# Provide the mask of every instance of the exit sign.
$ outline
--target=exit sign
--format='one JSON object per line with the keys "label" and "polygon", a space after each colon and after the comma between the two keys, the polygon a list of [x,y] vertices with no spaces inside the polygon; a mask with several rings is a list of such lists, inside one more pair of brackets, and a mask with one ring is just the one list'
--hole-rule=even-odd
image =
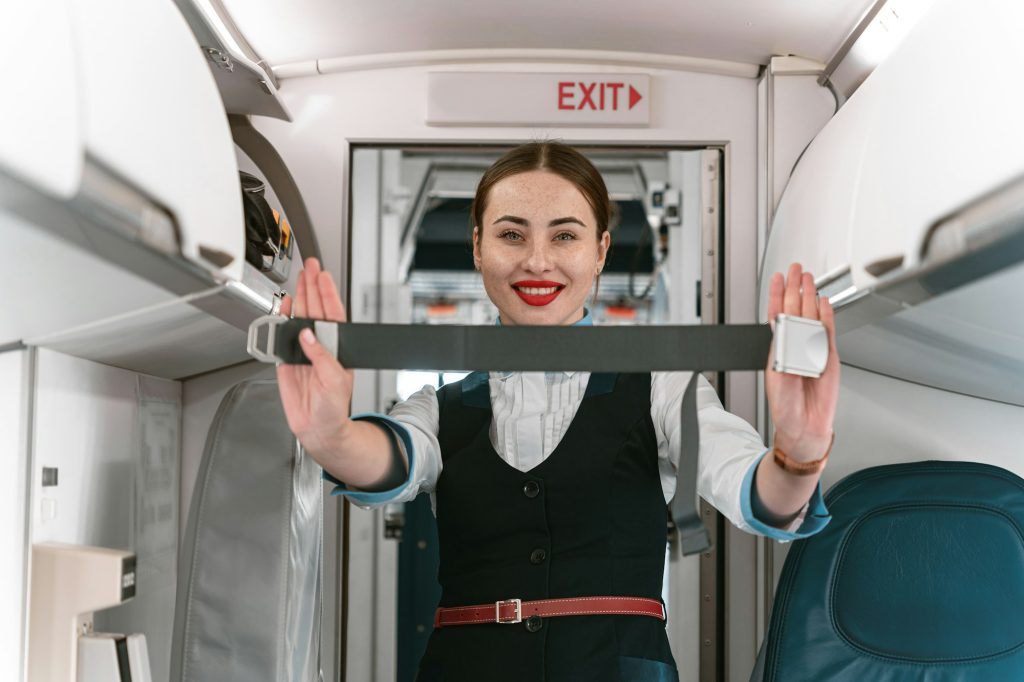
{"label": "exit sign", "polygon": [[497,126],[649,126],[650,75],[644,74],[454,72],[433,72],[428,75],[427,125]]}

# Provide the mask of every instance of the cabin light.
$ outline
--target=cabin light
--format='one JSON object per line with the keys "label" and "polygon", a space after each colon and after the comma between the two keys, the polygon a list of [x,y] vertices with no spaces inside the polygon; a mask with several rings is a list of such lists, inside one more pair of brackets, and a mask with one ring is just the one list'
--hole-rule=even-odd
{"label": "cabin light", "polygon": [[889,0],[868,25],[851,49],[850,56],[859,63],[872,69],[885,60],[902,41],[910,29],[932,4],[932,0]]}
{"label": "cabin light", "polygon": [[246,55],[245,51],[235,38],[233,31],[228,26],[221,15],[209,0],[192,0],[192,4],[201,12],[208,25],[215,33],[222,46],[235,55]]}

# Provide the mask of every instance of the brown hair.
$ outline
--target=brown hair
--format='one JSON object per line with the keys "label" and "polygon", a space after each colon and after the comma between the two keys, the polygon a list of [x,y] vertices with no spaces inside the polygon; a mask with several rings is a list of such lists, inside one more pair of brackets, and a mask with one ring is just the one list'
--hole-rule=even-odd
{"label": "brown hair", "polygon": [[478,186],[470,211],[474,226],[483,225],[483,217],[491,188],[505,178],[522,173],[538,170],[550,171],[569,181],[584,195],[596,218],[598,242],[609,228],[614,214],[614,205],[611,201],[603,178],[593,164],[582,154],[568,145],[551,141],[527,143],[510,150],[500,158],[484,173]]}

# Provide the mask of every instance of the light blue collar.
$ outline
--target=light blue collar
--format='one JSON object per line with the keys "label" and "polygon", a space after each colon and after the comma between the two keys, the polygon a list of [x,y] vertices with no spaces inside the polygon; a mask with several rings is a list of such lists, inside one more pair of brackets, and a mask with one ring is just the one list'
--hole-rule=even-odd
{"label": "light blue collar", "polygon": [[[593,320],[590,310],[584,307],[584,315],[582,318],[571,326],[593,326]],[[516,372],[491,372],[490,376],[504,380],[512,376]],[[567,376],[573,376],[577,371],[562,371]],[[495,323],[497,326],[501,326],[500,315],[496,317]]]}
{"label": "light blue collar", "polygon": [[[579,321],[575,322],[572,326],[593,326],[593,321],[591,313],[588,309],[584,307],[584,316]],[[495,325],[501,326],[500,315],[498,315],[495,321]]]}

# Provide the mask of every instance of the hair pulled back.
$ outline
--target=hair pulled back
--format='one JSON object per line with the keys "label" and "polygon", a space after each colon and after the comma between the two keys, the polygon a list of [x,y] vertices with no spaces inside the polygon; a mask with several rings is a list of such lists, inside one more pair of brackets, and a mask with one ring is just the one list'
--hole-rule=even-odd
{"label": "hair pulled back", "polygon": [[557,174],[574,185],[582,193],[595,215],[598,241],[608,230],[613,217],[614,206],[610,200],[606,185],[601,175],[592,163],[581,153],[569,146],[558,142],[545,141],[529,143],[513,148],[496,161],[483,175],[477,189],[471,208],[471,215],[475,226],[481,227],[490,191],[495,184],[508,177],[529,171],[544,170]]}

